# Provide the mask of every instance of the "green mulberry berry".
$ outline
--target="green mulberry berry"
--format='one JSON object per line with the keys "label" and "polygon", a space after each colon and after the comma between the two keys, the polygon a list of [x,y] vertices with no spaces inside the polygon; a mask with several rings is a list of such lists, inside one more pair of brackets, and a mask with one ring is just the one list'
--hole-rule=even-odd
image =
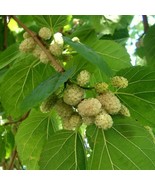
{"label": "green mulberry berry", "polygon": [[116,76],[111,79],[111,83],[114,87],[121,88],[126,88],[128,85],[128,80],[125,78],[121,76]]}
{"label": "green mulberry berry", "polygon": [[78,85],[83,86],[85,86],[88,82],[89,84],[90,78],[90,73],[86,70],[84,70],[80,72],[77,77],[77,81]]}
{"label": "green mulberry berry", "polygon": [[76,85],[72,84],[74,85],[69,85],[64,91],[63,99],[66,104],[74,106],[76,105],[83,99],[84,95],[84,89],[81,88]]}
{"label": "green mulberry berry", "polygon": [[105,92],[106,91],[107,91],[109,85],[107,83],[103,82],[99,83],[98,82],[95,86],[95,88],[96,92],[100,94]]}
{"label": "green mulberry berry", "polygon": [[42,27],[39,31],[39,36],[44,39],[47,40],[51,38],[52,34],[50,29],[46,27]]}
{"label": "green mulberry berry", "polygon": [[36,46],[36,44],[32,37],[31,37],[24,39],[20,45],[19,48],[19,50],[25,53],[28,52],[33,51],[33,50]]}
{"label": "green mulberry berry", "polygon": [[106,130],[112,127],[113,123],[113,121],[112,117],[108,114],[104,112],[103,112],[99,114],[98,114],[95,119],[95,122],[96,126],[105,130]]}

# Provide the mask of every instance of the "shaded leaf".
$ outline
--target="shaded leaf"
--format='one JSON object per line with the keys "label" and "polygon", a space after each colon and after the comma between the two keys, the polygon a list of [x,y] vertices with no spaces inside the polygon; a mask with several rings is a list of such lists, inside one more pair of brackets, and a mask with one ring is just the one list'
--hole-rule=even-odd
{"label": "shaded leaf", "polygon": [[85,168],[85,157],[83,145],[81,137],[78,133],[72,131],[68,131],[62,130],[57,132],[51,137],[50,137],[46,144],[42,153],[41,156],[39,164],[40,164],[40,169],[51,170],[75,170],[79,169],[80,170],[84,170]]}
{"label": "shaded leaf", "polygon": [[26,168],[29,169],[38,169],[38,161],[40,157],[40,154],[42,150],[43,146],[45,142],[54,131],[54,127],[50,113],[48,114],[43,113],[33,110],[30,114],[28,118],[20,124],[18,131],[16,135],[16,139],[17,149],[20,159],[21,160],[23,165],[26,165]]}
{"label": "shaded leaf", "polygon": [[87,136],[88,134],[92,143],[93,141],[93,146],[91,156],[88,163],[88,169],[95,170],[151,170],[155,170],[155,145],[153,141],[152,137],[148,131],[143,127],[130,118],[114,117],[114,126],[110,129],[105,131],[94,126],[89,127],[87,130]]}
{"label": "shaded leaf", "polygon": [[111,76],[112,75],[112,71],[109,67],[107,63],[103,60],[101,56],[99,55],[94,51],[90,48],[83,44],[82,43],[74,42],[70,39],[66,37],[64,37],[65,42],[75,49],[79,54],[89,62],[92,64],[96,66],[104,73],[108,76]]}
{"label": "shaded leaf", "polygon": [[4,137],[2,136],[4,132],[4,129],[1,125],[0,128],[0,162],[3,161],[1,160],[5,158],[6,151],[5,148],[5,144]]}
{"label": "shaded leaf", "polygon": [[16,43],[14,44],[13,44],[4,51],[1,53],[0,54],[0,69],[4,68],[5,67],[9,64],[11,63],[21,55],[21,52],[20,54],[18,47],[19,47]]}
{"label": "shaded leaf", "polygon": [[149,28],[148,32],[147,32],[145,37],[144,38],[144,53],[146,57],[147,63],[148,65],[154,67],[155,69],[155,61],[154,63],[155,59],[155,44],[154,46],[155,40],[155,25],[153,25],[153,26]]}
{"label": "shaded leaf", "polygon": [[73,67],[62,74],[58,73],[56,73],[52,76],[46,80],[44,81],[40,84],[27,96],[26,97],[22,103],[21,107],[22,107],[23,110],[26,111],[42,102],[44,100],[48,97],[54,92],[70,78],[75,72],[75,68]]}

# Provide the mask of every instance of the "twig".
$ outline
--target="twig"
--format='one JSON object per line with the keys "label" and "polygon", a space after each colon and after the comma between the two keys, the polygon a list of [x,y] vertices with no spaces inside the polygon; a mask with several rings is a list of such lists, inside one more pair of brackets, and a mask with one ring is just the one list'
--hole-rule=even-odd
{"label": "twig", "polygon": [[6,122],[4,125],[5,126],[10,125],[24,121],[28,116],[29,116],[30,112],[29,110],[27,113],[22,116],[19,120]]}
{"label": "twig", "polygon": [[19,165],[23,171],[23,166],[20,159],[18,154],[17,153],[17,157]]}
{"label": "twig", "polygon": [[144,33],[146,33],[148,31],[149,27],[147,15],[142,15],[143,24],[144,28]]}
{"label": "twig", "polygon": [[13,169],[15,160],[17,155],[17,151],[16,148],[15,148],[12,153],[11,160],[9,165],[8,170],[12,170]]}
{"label": "twig", "polygon": [[8,36],[7,32],[8,34],[7,20],[7,16],[5,16],[7,15],[3,16],[4,22],[4,41],[3,45],[4,51],[7,47],[8,45],[7,42]]}
{"label": "twig", "polygon": [[28,29],[26,25],[21,22],[16,16],[12,15],[11,17],[25,30],[31,35],[31,38],[32,36],[34,40],[46,54],[49,59],[51,62],[51,64],[57,72],[64,72],[64,69],[62,67],[50,53],[39,39],[35,33]]}

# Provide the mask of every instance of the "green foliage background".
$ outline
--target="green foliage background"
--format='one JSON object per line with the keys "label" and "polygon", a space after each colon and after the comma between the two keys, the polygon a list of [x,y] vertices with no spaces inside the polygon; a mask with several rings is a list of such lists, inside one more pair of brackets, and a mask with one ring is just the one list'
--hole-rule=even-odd
{"label": "green foliage background", "polygon": [[[57,32],[62,32],[66,48],[69,48],[69,55],[65,54],[61,58],[65,72],[61,73],[57,72],[50,64],[43,64],[30,53],[24,54],[19,51],[19,45],[23,39],[22,36],[25,30],[19,29],[21,25],[16,25],[16,30],[14,30],[15,21],[11,17],[7,33],[7,38],[4,37],[5,29],[5,24],[4,20],[7,16],[0,16],[0,113],[1,117],[0,132],[0,166],[4,169],[28,169],[34,170],[38,169],[49,170],[155,170],[155,140],[154,136],[155,122],[155,65],[154,61],[155,55],[155,48],[154,44],[155,36],[155,25],[150,26],[147,31],[140,35],[135,55],[141,58],[142,63],[138,66],[133,66],[125,45],[130,36],[129,31],[129,26],[134,16],[121,16],[111,19],[107,16],[90,16],[74,15],[70,16],[58,15],[50,15],[48,16],[17,16],[18,20],[28,27],[31,31],[38,32],[41,27],[46,27],[50,28],[53,34]],[[67,81],[74,80],[79,72],[85,69],[91,73],[91,86],[98,82],[109,82],[112,76],[118,75],[123,76],[128,79],[129,83],[128,88],[116,90],[116,94],[124,105],[126,105],[130,111],[132,117],[126,118],[118,115],[113,117],[114,121],[114,126],[108,130],[99,129],[94,125],[82,127],[74,131],[63,130],[60,119],[54,109],[47,113],[41,112],[39,107],[43,101],[56,92],[65,85]],[[71,40],[74,36],[80,38],[80,43]],[[7,42],[7,47],[4,46],[4,42]]]}

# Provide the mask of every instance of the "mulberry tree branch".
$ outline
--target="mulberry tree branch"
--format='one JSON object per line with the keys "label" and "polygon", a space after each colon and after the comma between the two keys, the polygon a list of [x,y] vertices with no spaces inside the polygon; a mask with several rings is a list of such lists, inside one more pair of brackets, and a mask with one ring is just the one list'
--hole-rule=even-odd
{"label": "mulberry tree branch", "polygon": [[146,33],[148,31],[149,27],[147,15],[142,15],[143,24],[144,28],[144,33]]}
{"label": "mulberry tree branch", "polygon": [[17,155],[17,151],[16,148],[15,148],[12,153],[11,160],[9,165],[8,170],[13,170],[14,166],[14,163]]}
{"label": "mulberry tree branch", "polygon": [[3,45],[4,51],[6,49],[8,45],[7,46],[8,33],[7,20],[7,16],[5,15],[3,16],[4,24],[4,41]]}
{"label": "mulberry tree branch", "polygon": [[36,33],[35,33],[28,29],[26,25],[21,22],[16,16],[12,15],[11,17],[27,32],[31,35],[36,43],[37,44],[38,44],[43,51],[44,51],[51,62],[51,64],[53,67],[57,72],[64,72],[64,69],[62,67],[50,53],[46,48],[42,42],[41,42]]}

